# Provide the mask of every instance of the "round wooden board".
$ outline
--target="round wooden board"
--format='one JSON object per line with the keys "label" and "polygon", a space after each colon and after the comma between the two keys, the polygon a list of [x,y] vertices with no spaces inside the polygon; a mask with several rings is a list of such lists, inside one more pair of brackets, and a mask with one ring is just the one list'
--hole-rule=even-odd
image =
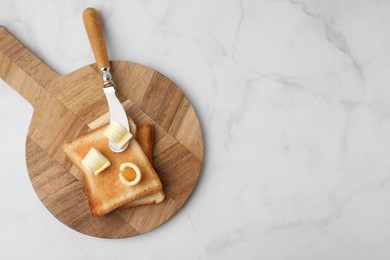
{"label": "round wooden board", "polygon": [[138,124],[153,124],[155,131],[155,139],[152,163],[161,180],[166,197],[163,203],[122,210],[118,210],[98,218],[91,217],[81,174],[66,157],[62,149],[65,142],[70,142],[87,131],[108,123],[108,108],[102,89],[101,76],[95,65],[86,66],[66,76],[59,75],[38,58],[0,25],[0,77],[33,105],[34,111],[30,125],[26,142],[26,154],[27,166],[31,182],[40,200],[55,217],[67,226],[79,232],[92,236],[106,238],[123,238],[139,235],[154,229],[170,219],[183,205],[191,193],[199,177],[203,156],[203,142],[200,124],[194,110],[189,101],[179,88],[170,80],[161,74],[147,67],[129,62],[117,61],[111,62],[112,74],[117,86],[117,95],[128,115]]}

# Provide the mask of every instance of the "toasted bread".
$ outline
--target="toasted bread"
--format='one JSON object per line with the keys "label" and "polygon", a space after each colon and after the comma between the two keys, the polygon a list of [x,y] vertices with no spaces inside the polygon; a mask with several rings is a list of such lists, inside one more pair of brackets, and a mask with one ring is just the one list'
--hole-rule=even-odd
{"label": "toasted bread", "polygon": [[[152,165],[152,156],[154,141],[154,129],[152,125],[148,125],[139,125],[136,129],[136,139],[139,144]],[[126,209],[146,205],[157,203],[161,203],[165,197],[163,190],[157,192],[129,202],[122,206],[117,209]]]}
{"label": "toasted bread", "polygon": [[[68,157],[79,170],[83,173],[84,181],[87,191],[87,195],[92,216],[101,216],[129,202],[162,190],[162,186],[161,182],[145,154],[138,143],[133,137],[130,141],[129,146],[124,152],[119,153],[115,153],[111,151],[107,143],[107,139],[103,134],[108,125],[104,125],[78,138],[71,143],[64,146],[64,151]],[[111,166],[96,176],[92,173],[86,172],[81,162],[92,146],[98,150],[111,162]],[[142,179],[136,186],[130,187],[123,185],[118,177],[120,165],[126,162],[133,162],[139,167],[142,173]]]}

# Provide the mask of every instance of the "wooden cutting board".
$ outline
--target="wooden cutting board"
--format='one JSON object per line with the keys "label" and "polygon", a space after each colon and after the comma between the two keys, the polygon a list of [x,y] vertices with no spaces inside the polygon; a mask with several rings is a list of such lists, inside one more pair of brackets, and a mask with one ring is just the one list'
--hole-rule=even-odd
{"label": "wooden cutting board", "polygon": [[163,184],[166,197],[163,203],[114,212],[98,218],[91,217],[83,184],[72,175],[77,176],[77,170],[66,157],[62,150],[63,142],[69,142],[84,133],[108,122],[108,109],[103,92],[100,73],[95,65],[86,66],[64,76],[58,74],[45,64],[2,27],[0,27],[0,77],[32,104],[34,110],[26,141],[26,153],[27,167],[31,182],[39,198],[53,216],[72,229],[91,236],[106,238],[121,238],[135,236],[149,231],[161,225],[174,215],[183,205],[190,195],[199,177],[203,156],[203,144],[200,123],[190,102],[180,89],[168,78],[150,68],[141,65],[123,61],[111,61],[111,70],[117,86],[117,95],[125,108],[127,115],[133,118],[136,124],[152,124],[155,129],[155,147],[153,157],[153,164]]}

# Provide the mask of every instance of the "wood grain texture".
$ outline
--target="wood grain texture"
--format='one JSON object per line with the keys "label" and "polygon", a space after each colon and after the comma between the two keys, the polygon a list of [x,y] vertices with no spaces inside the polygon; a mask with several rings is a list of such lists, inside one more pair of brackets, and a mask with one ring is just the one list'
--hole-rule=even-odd
{"label": "wood grain texture", "polygon": [[105,41],[104,37],[102,24],[98,13],[96,9],[90,7],[83,10],[83,20],[84,24],[95,58],[97,65],[99,69],[103,67],[109,67],[109,61]]}
{"label": "wood grain texture", "polygon": [[26,144],[26,154],[27,166],[32,185],[41,201],[56,218],[69,227],[84,234],[106,238],[118,238],[134,236],[150,231],[168,220],[180,209],[190,195],[198,179],[203,159],[203,145],[201,129],[197,116],[190,102],[179,88],[165,76],[147,67],[129,62],[119,61],[111,61],[111,71],[117,86],[117,94],[128,115],[133,118],[136,124],[153,124],[155,131],[155,149],[153,155],[153,164],[163,184],[166,197],[164,203],[113,212],[99,218],[91,218],[83,184],[77,178],[80,174],[66,157],[62,150],[62,145],[73,140],[81,134],[98,127],[108,122],[108,110],[104,94],[101,90],[101,78],[96,64],[83,67],[66,76],[62,76],[53,71],[2,27],[0,27],[0,77],[33,105],[34,111],[28,133]]}

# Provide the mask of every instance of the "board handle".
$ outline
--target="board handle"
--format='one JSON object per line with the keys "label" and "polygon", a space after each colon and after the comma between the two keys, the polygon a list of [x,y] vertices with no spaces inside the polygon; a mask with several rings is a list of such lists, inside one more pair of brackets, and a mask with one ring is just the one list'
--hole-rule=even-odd
{"label": "board handle", "polygon": [[34,102],[40,94],[51,86],[52,82],[54,82],[61,76],[53,70],[41,60],[2,26],[0,26],[0,78],[4,80],[7,84],[15,90],[34,106]]}
{"label": "board handle", "polygon": [[99,69],[106,68],[104,67],[109,67],[109,61],[107,52],[106,45],[103,33],[103,29],[99,15],[98,11],[95,9],[90,7],[83,10],[83,20],[84,24],[89,40],[90,44],[92,48],[96,63]]}

